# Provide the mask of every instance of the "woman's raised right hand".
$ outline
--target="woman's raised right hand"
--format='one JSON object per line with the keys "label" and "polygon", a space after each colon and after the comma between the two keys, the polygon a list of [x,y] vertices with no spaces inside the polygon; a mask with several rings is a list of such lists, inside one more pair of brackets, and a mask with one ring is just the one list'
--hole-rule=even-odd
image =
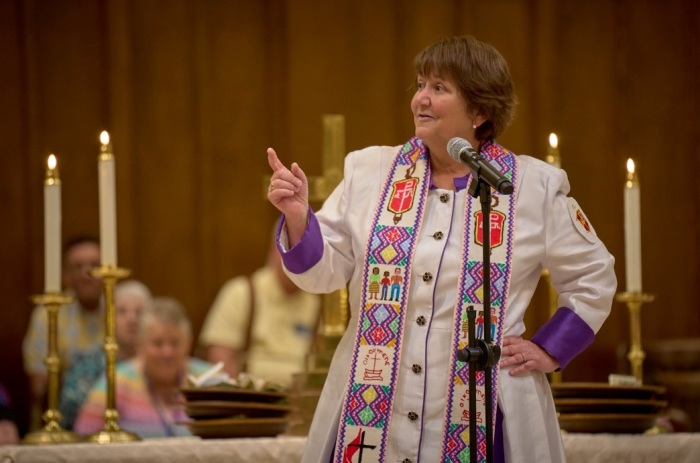
{"label": "woman's raised right hand", "polygon": [[309,210],[309,189],[306,175],[297,163],[292,163],[291,168],[287,168],[279,159],[273,147],[267,149],[268,162],[273,172],[267,194],[268,199],[278,210],[284,214],[290,246],[296,244],[306,230]]}

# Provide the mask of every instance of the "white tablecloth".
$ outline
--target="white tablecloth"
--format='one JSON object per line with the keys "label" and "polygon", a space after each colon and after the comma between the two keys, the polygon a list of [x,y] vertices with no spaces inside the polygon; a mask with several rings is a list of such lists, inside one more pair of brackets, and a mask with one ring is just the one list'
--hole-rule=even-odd
{"label": "white tablecloth", "polygon": [[198,438],[181,438],[153,439],[130,443],[104,444],[83,443],[42,446],[18,446],[0,447],[0,463],[57,463],[61,462],[72,463],[129,463],[133,462],[154,463],[271,463],[280,462],[291,463],[300,461],[306,439],[305,437],[278,437],[276,438],[248,438],[203,440]]}
{"label": "white tablecloth", "polygon": [[[300,460],[305,442],[304,437],[279,437],[274,438],[202,440],[195,438],[158,439],[139,442],[104,445],[94,444],[67,444],[47,446],[12,446],[0,447],[0,463],[41,463],[70,462],[127,463],[131,462],[164,463],[294,463]],[[700,433],[679,433],[648,436],[639,435],[587,434],[572,434],[564,434],[563,439],[569,463],[700,463]]]}
{"label": "white tablecloth", "polygon": [[568,463],[700,463],[700,433],[678,433],[654,435],[596,434],[580,434],[571,433],[562,435]]}

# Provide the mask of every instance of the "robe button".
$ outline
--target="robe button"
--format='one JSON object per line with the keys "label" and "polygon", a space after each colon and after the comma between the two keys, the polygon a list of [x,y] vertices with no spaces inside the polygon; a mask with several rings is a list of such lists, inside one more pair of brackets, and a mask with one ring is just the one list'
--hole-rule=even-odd
{"label": "robe button", "polygon": [[443,232],[439,231],[437,231],[432,235],[434,239],[439,240],[441,240],[443,237]]}
{"label": "robe button", "polygon": [[404,463],[413,463],[413,461],[411,459],[407,458],[406,458],[401,462]]}
{"label": "robe button", "polygon": [[412,371],[417,374],[421,372],[422,371],[422,367],[418,364],[413,364],[412,367]]}
{"label": "robe button", "polygon": [[426,319],[424,316],[420,316],[416,319],[416,323],[421,326],[425,325],[426,321]]}
{"label": "robe button", "polygon": [[433,278],[432,274],[429,272],[425,272],[423,276],[423,281],[426,282],[430,282]]}
{"label": "robe button", "polygon": [[412,411],[408,413],[408,418],[412,421],[414,421],[418,419],[418,414]]}
{"label": "robe button", "polygon": [[449,200],[449,194],[445,193],[444,193],[440,195],[440,201],[443,203],[447,203]]}

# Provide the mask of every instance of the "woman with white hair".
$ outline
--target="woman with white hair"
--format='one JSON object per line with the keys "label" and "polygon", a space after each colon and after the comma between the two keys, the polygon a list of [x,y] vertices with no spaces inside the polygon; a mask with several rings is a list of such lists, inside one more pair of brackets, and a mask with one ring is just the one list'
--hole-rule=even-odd
{"label": "woman with white hair", "polygon": [[[78,353],[74,358],[69,369],[65,373],[60,395],[60,409],[62,417],[61,423],[64,428],[68,429],[72,428],[79,410],[96,381],[104,371],[106,362],[103,345],[100,345]],[[115,335],[118,346],[117,361],[129,359],[135,356],[136,352],[138,329],[138,320],[141,312],[152,305],[152,294],[146,285],[136,280],[126,280],[117,284],[114,291],[115,307]]]}
{"label": "woman with white hair", "polygon": [[[144,438],[182,436],[191,435],[186,427],[178,424],[188,419],[180,405],[182,400],[179,390],[188,374],[199,375],[211,368],[211,364],[189,356],[192,339],[191,327],[181,304],[173,298],[155,298],[151,307],[144,310],[139,318],[137,355],[134,359],[120,363],[116,370],[116,405],[119,416],[118,424],[125,430],[135,433]],[[104,375],[94,387],[80,411],[74,430],[80,434],[90,434],[102,430],[106,399],[106,379]]]}

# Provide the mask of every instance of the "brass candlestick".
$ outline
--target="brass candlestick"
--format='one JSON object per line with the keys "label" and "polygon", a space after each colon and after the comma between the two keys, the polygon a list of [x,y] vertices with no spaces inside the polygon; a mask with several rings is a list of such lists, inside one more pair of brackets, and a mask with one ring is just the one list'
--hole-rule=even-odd
{"label": "brass candlestick", "polygon": [[58,407],[59,379],[61,364],[58,348],[58,324],[57,319],[58,311],[61,306],[72,302],[73,298],[59,293],[47,293],[30,297],[34,305],[41,305],[46,308],[48,317],[48,352],[45,360],[48,376],[47,409],[43,415],[45,425],[41,430],[29,433],[24,438],[21,443],[35,445],[65,443],[77,442],[82,440],[80,436],[70,431],[62,429],[59,423],[62,417]]}
{"label": "brass candlestick", "polygon": [[103,280],[106,307],[105,326],[105,338],[104,349],[106,358],[107,402],[104,417],[106,421],[102,430],[86,437],[87,441],[103,444],[121,442],[127,442],[141,440],[138,435],[121,429],[118,423],[119,414],[116,408],[115,387],[115,371],[118,348],[115,333],[115,312],[114,289],[117,280],[125,278],[130,274],[129,270],[110,265],[104,265],[91,271],[92,275]]}
{"label": "brass candlestick", "polygon": [[640,316],[641,304],[653,301],[656,296],[649,294],[636,291],[634,292],[628,292],[618,293],[615,297],[616,301],[626,303],[629,312],[630,328],[630,349],[627,356],[632,368],[632,372],[634,377],[641,382],[643,381],[643,362],[645,357],[645,353],[642,348],[641,335],[641,323]]}

